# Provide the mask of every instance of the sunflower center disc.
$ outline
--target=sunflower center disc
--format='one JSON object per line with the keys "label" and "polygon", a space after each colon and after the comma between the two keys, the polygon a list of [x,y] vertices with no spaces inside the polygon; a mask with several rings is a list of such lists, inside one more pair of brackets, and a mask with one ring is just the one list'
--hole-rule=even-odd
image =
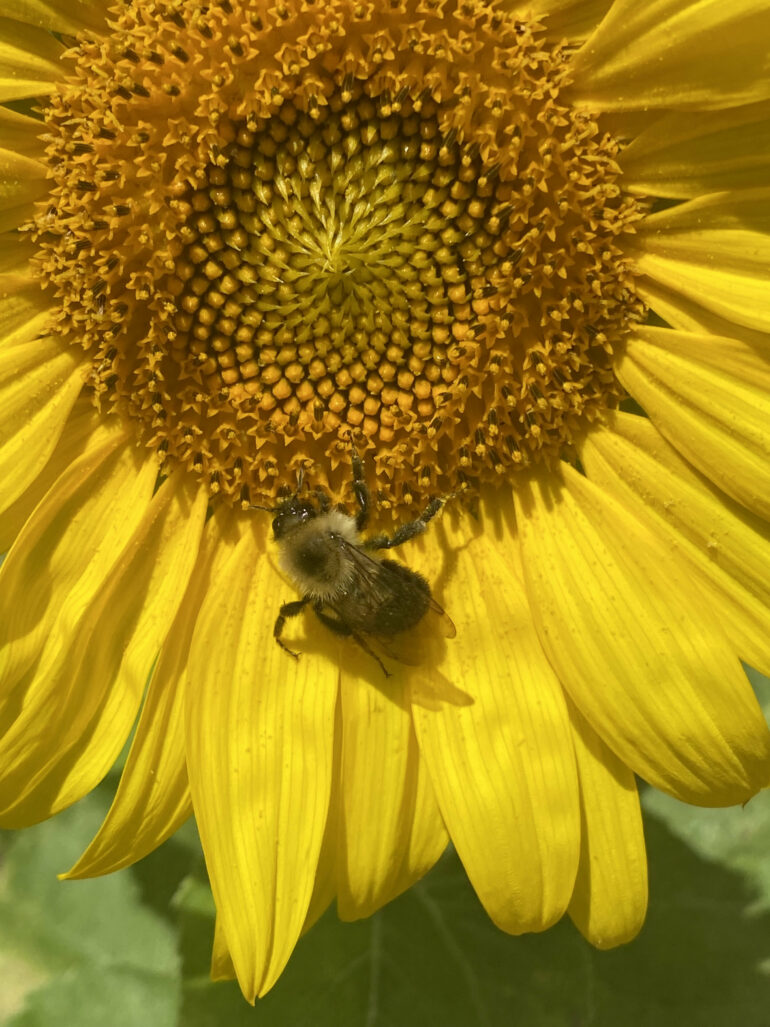
{"label": "sunflower center disc", "polygon": [[489,3],[393,0],[389,5],[294,2],[203,5],[191,1],[121,6],[109,39],[79,43],[72,79],[53,97],[46,115],[55,198],[37,217],[38,267],[56,295],[57,329],[92,355],[94,396],[134,422],[143,441],[204,477],[211,489],[244,502],[271,502],[305,465],[318,483],[340,496],[349,478],[351,435],[375,466],[382,504],[397,507],[422,494],[448,491],[462,481],[496,481],[537,460],[558,460],[585,425],[623,395],[612,371],[614,348],[643,310],[617,240],[640,215],[617,186],[616,144],[558,98],[570,69],[563,49],[544,42],[538,25],[521,23]]}

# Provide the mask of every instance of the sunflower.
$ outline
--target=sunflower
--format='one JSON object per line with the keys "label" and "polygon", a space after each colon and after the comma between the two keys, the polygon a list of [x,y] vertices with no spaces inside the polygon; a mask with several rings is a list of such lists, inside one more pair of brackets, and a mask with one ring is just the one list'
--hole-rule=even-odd
{"label": "sunflower", "polygon": [[[770,3],[614,0],[124,0],[106,11],[99,0],[0,0],[2,164],[0,416],[0,638],[0,825],[19,828],[55,814],[94,788],[135,731],[113,804],[97,836],[67,877],[103,874],[141,859],[195,814],[217,908],[212,974],[236,977],[249,1001],[274,985],[298,938],[334,899],[342,919],[363,918],[412,885],[452,841],[489,916],[506,932],[542,931],[567,912],[588,941],[605,948],[633,938],[646,913],[646,859],[635,775],[690,804],[742,804],[770,779],[770,735],[739,660],[770,673],[770,302],[770,72]],[[272,638],[278,608],[298,595],[279,573],[266,512],[303,486],[354,512],[351,466],[358,451],[372,490],[373,530],[391,533],[440,496],[447,506],[403,553],[456,624],[456,637],[426,647],[417,666],[377,660],[306,613],[288,623],[295,661]]]}

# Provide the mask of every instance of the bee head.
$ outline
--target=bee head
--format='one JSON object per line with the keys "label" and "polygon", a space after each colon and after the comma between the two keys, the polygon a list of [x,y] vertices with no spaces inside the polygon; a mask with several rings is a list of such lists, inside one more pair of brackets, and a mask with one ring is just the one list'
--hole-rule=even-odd
{"label": "bee head", "polygon": [[274,539],[279,540],[284,538],[301,525],[316,517],[318,512],[314,504],[306,500],[301,500],[293,496],[280,505],[277,509],[272,524]]}

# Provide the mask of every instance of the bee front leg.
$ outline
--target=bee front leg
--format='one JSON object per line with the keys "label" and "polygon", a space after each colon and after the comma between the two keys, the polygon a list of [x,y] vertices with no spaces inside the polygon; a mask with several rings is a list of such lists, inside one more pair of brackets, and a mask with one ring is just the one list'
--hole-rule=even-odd
{"label": "bee front leg", "polygon": [[317,500],[320,512],[323,513],[328,512],[331,506],[329,497],[321,487],[317,487],[315,491],[316,500]]}
{"label": "bee front leg", "polygon": [[289,602],[282,605],[280,608],[274,625],[273,634],[276,641],[281,648],[296,659],[299,659],[299,653],[291,649],[282,641],[281,636],[286,620],[299,614],[307,603],[310,601],[310,597],[304,597],[303,599]]}
{"label": "bee front leg", "polygon": [[369,491],[365,479],[363,463],[357,451],[353,447],[351,455],[354,479],[353,484],[354,492],[359,509],[356,518],[356,527],[358,531],[362,531],[368,521],[370,500]]}
{"label": "bee front leg", "polygon": [[394,548],[424,533],[427,529],[428,524],[442,508],[448,500],[454,497],[454,493],[447,496],[435,498],[430,501],[420,517],[397,528],[392,536],[381,534],[368,539],[363,544],[364,548],[377,550]]}

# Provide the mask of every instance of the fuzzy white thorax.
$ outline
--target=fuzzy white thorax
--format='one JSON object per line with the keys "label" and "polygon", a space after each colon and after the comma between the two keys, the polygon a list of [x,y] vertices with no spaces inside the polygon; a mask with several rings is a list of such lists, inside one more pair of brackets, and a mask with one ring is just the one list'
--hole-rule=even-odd
{"label": "fuzzy white thorax", "polygon": [[[279,564],[284,573],[289,577],[303,595],[324,601],[328,601],[343,590],[349,582],[354,572],[354,568],[346,556],[344,548],[335,543],[335,536],[355,546],[360,544],[360,538],[354,518],[338,510],[330,510],[297,527],[280,543]],[[322,575],[310,575],[297,561],[303,545],[318,536],[328,539],[328,566]]]}

